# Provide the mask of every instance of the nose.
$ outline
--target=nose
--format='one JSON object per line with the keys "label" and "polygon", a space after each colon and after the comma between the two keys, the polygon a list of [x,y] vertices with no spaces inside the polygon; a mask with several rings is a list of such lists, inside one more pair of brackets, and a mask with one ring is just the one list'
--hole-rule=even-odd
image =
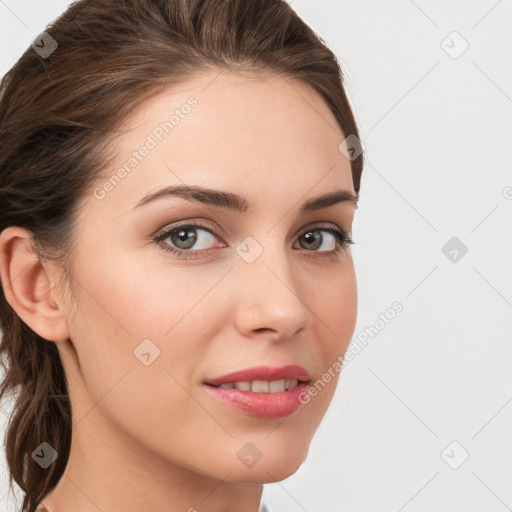
{"label": "nose", "polygon": [[293,337],[300,331],[307,328],[312,321],[312,313],[307,301],[307,290],[300,284],[308,281],[301,279],[298,267],[294,270],[287,258],[284,247],[282,250],[269,250],[265,249],[257,259],[251,263],[239,261],[235,270],[236,290],[233,298],[235,306],[235,320],[237,328],[241,335],[248,337],[262,336],[276,341]]}

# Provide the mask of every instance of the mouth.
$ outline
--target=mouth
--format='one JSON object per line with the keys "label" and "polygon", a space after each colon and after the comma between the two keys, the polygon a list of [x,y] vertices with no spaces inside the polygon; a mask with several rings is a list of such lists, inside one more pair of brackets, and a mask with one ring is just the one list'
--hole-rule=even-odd
{"label": "mouth", "polygon": [[309,383],[312,377],[304,367],[293,364],[277,367],[261,366],[235,371],[222,376],[206,380],[204,384],[215,387],[221,387],[227,389],[237,389],[243,391],[251,391],[254,393],[267,393],[288,391],[300,384]]}
{"label": "mouth", "polygon": [[302,366],[291,364],[278,367],[259,366],[237,371],[218,377],[203,382],[206,391],[214,398],[224,404],[244,414],[265,419],[272,419],[287,416],[298,410],[304,404],[302,399],[307,390],[312,379],[308,371]]}
{"label": "mouth", "polygon": [[217,401],[242,414],[257,418],[269,420],[288,416],[297,411],[304,405],[303,397],[307,392],[310,380],[301,382],[297,379],[281,379],[277,381],[243,381],[229,382],[216,385],[209,383],[204,383],[204,389]]}
{"label": "mouth", "polygon": [[263,380],[240,381],[221,383],[223,384],[216,385],[206,382],[204,384],[211,387],[226,389],[234,389],[242,391],[257,393],[278,393],[287,392],[295,388],[301,384],[310,384],[311,379],[306,380],[302,379],[280,379],[271,381]]}

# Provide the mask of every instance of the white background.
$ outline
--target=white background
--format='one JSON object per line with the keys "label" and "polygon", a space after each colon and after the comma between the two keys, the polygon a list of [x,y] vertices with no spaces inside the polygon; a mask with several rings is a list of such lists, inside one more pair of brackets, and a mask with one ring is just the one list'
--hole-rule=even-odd
{"label": "white background", "polygon": [[[263,497],[276,512],[414,512],[503,512],[512,508],[512,235],[512,68],[512,4],[511,0],[447,1],[292,0],[291,5],[339,56],[367,156],[353,232],[356,245],[352,247],[358,280],[359,314],[352,347],[358,337],[398,300],[404,310],[371,337],[342,373],[335,398],[311,445],[307,460],[294,475],[282,482],[266,485]],[[36,36],[71,3],[67,0],[0,0],[0,74],[4,74]],[[469,249],[454,263],[441,250],[455,236]],[[13,500],[6,498],[7,486],[0,481],[0,510],[14,512]],[[466,452],[470,456],[457,470],[448,465],[456,466]],[[465,38],[469,47],[459,57]]]}

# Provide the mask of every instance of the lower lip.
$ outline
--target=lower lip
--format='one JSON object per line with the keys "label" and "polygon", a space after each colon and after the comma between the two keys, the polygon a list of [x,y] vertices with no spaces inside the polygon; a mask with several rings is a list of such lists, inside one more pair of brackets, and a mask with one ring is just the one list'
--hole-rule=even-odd
{"label": "lower lip", "polygon": [[300,408],[302,404],[299,399],[300,394],[308,388],[308,383],[304,382],[299,382],[299,384],[289,391],[270,393],[256,393],[256,392],[222,388],[208,385],[204,385],[215,397],[228,405],[236,408],[240,411],[250,416],[269,419],[287,416],[291,414]]}

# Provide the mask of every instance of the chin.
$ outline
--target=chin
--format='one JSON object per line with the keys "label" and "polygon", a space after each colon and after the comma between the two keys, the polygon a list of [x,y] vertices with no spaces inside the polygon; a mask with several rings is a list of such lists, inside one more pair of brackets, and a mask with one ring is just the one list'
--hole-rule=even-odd
{"label": "chin", "polygon": [[230,481],[236,482],[271,483],[281,481],[291,476],[297,471],[304,461],[308,451],[307,447],[303,450],[296,447],[293,449],[275,449],[266,455],[263,453],[260,459],[247,465],[238,463],[233,467],[229,468],[232,472],[228,479]]}

